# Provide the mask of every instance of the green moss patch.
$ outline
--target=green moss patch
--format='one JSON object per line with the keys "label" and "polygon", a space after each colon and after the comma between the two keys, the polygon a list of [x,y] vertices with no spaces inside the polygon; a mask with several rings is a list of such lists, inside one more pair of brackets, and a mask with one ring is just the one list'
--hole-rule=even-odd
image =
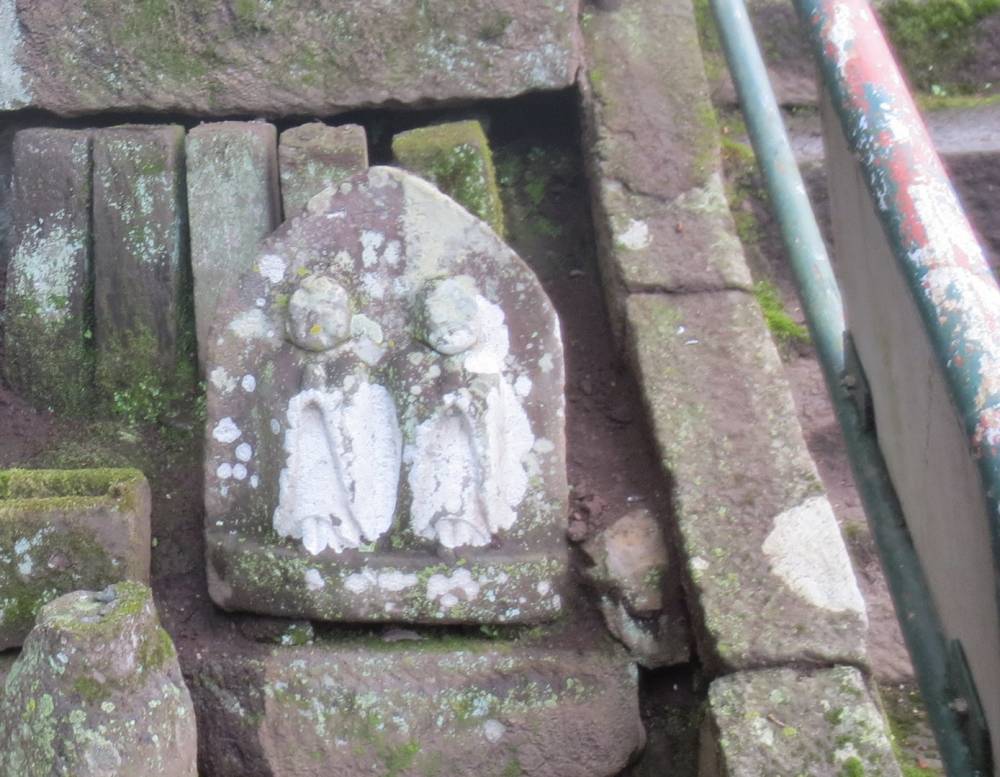
{"label": "green moss patch", "polygon": [[498,190],[492,156],[487,138],[479,122],[470,120],[420,128],[396,135],[392,142],[393,155],[401,166],[427,179],[473,214],[487,223],[502,237],[505,232],[503,210]]}
{"label": "green moss patch", "polygon": [[778,343],[786,345],[799,344],[807,344],[810,340],[808,330],[803,326],[795,321],[786,311],[777,287],[769,281],[759,281],[754,286],[754,294],[760,306],[769,330]]}
{"label": "green moss patch", "polygon": [[895,0],[881,7],[881,16],[893,45],[913,84],[923,90],[940,92],[946,89],[969,90],[979,85],[942,82],[942,75],[948,80],[960,78],[962,65],[974,55],[973,36],[977,26],[983,19],[1000,11],[1000,0]]}

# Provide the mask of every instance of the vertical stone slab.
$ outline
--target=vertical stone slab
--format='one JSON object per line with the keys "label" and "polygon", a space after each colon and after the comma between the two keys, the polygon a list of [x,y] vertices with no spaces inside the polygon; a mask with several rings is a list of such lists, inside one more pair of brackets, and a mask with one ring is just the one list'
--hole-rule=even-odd
{"label": "vertical stone slab", "polygon": [[37,405],[70,412],[84,411],[92,404],[93,364],[91,304],[91,137],[89,132],[53,129],[30,129],[19,132],[14,139],[14,202],[12,251],[7,273],[5,325],[5,375],[13,388]]}
{"label": "vertical stone slab", "polygon": [[150,523],[151,501],[149,485],[140,471],[129,469],[87,469],[79,470],[0,470],[0,651],[20,645],[32,627],[39,609],[60,595],[78,589],[103,587],[125,579],[148,582],[150,571]]}
{"label": "vertical stone slab", "polygon": [[285,223],[264,244],[252,267],[220,306],[209,347],[206,440],[206,520],[210,593],[224,608],[329,620],[452,623],[526,623],[551,619],[561,611],[560,590],[566,570],[565,521],[567,506],[564,421],[563,354],[558,319],[536,276],[489,228],[421,179],[395,168],[374,167],[311,200],[305,215]]}
{"label": "vertical stone slab", "polygon": [[97,341],[97,384],[107,398],[141,391],[150,403],[160,402],[193,385],[194,371],[190,355],[193,333],[184,200],[183,128],[177,125],[157,126],[126,125],[96,131],[94,138],[94,202],[95,334]]}
{"label": "vertical stone slab", "polygon": [[393,138],[392,149],[395,159],[399,165],[435,184],[439,189],[489,225],[500,235],[504,235],[504,218],[489,143],[479,121],[469,120],[420,128],[399,134]]}
{"label": "vertical stone slab", "polygon": [[328,126],[318,121],[285,130],[280,137],[279,153],[282,203],[286,220],[300,214],[310,199],[328,186],[365,171],[368,166],[367,140],[364,128],[358,125]]}
{"label": "vertical stone slab", "polygon": [[273,125],[262,122],[220,122],[198,125],[187,134],[186,145],[187,191],[195,315],[199,362],[203,364],[206,341],[218,298],[248,267],[261,240],[277,226],[280,220],[277,165],[277,132]]}

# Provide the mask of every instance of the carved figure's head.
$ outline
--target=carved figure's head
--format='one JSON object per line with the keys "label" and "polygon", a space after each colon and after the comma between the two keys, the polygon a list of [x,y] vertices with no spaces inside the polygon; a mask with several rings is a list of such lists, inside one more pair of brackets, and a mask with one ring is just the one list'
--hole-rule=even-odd
{"label": "carved figure's head", "polygon": [[420,337],[428,345],[441,354],[451,356],[464,352],[476,345],[478,340],[477,318],[478,310],[477,298],[478,291],[473,280],[468,276],[458,276],[454,278],[433,281],[427,284],[418,299],[419,306],[417,316],[420,327]]}
{"label": "carved figure's head", "polygon": [[346,341],[350,336],[351,309],[348,295],[345,289],[331,278],[320,275],[309,275],[303,279],[289,301],[286,329],[288,338],[291,342],[303,349],[316,352],[329,350]]}

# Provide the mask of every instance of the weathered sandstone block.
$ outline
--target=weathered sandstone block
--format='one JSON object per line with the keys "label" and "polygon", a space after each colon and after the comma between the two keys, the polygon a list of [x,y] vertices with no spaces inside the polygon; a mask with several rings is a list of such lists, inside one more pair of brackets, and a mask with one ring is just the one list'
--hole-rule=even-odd
{"label": "weathered sandstone block", "polygon": [[580,60],[576,26],[580,4],[575,0],[479,0],[458,4],[448,0],[399,0],[391,3],[297,0],[244,0],[234,3],[92,0],[82,3],[41,0],[25,3],[3,0],[0,4],[0,111],[32,106],[70,116],[108,110],[178,112],[194,115],[328,115],[352,108],[388,104],[418,104],[433,101],[508,97],[534,90],[567,88],[573,84]]}
{"label": "weathered sandstone block", "polygon": [[478,121],[469,120],[420,128],[399,134],[393,138],[392,147],[394,157],[401,166],[431,182],[474,215],[488,223],[499,235],[504,236],[504,218],[489,143]]}
{"label": "weathered sandstone block", "polygon": [[898,777],[901,773],[894,757],[888,728],[858,669],[842,666],[809,672],[795,669],[779,669],[741,672],[715,680],[710,686],[708,710],[702,729],[699,777],[794,777],[807,774],[811,777],[844,777],[848,775],[878,775],[882,777]]}
{"label": "weathered sandstone block", "polygon": [[328,186],[365,171],[368,166],[367,138],[363,127],[351,124],[333,127],[319,122],[314,122],[289,129],[281,133],[279,149],[281,194],[285,219],[301,214],[310,199]]}
{"label": "weathered sandstone block", "polygon": [[420,777],[431,774],[491,777],[606,777],[620,772],[645,739],[638,713],[637,672],[622,649],[606,641],[575,649],[454,637],[421,639],[415,633],[398,630],[382,639],[376,636],[294,647],[215,648],[202,656],[190,679],[201,731],[203,771],[216,777],[317,777],[372,774]]}
{"label": "weathered sandstone block", "polygon": [[689,598],[702,660],[712,672],[788,664],[865,664],[866,612],[838,526],[802,436],[780,360],[753,296],[739,291],[671,295],[631,295],[627,301],[630,346],[664,467],[671,473],[682,554],[689,576]]}
{"label": "weathered sandstone block", "polygon": [[150,490],[145,478],[136,470],[95,469],[91,470],[0,470],[0,650],[20,645],[34,623],[37,612],[46,603],[67,592],[84,588],[101,588],[124,579],[148,582],[150,562]]}
{"label": "weathered sandstone block", "polygon": [[219,298],[248,267],[262,239],[276,227],[280,220],[277,161],[277,134],[273,125],[262,122],[220,122],[198,125],[187,134],[185,150],[187,195],[195,315],[199,358],[202,363],[210,327]]}
{"label": "weathered sandstone block", "polygon": [[159,625],[150,590],[139,583],[124,582],[98,592],[82,591],[71,592],[47,605],[6,678],[0,710],[0,773],[22,777],[51,777],[56,774],[77,777],[196,777],[196,728],[190,696],[184,684],[170,637]]}
{"label": "weathered sandstone block", "polygon": [[25,129],[16,134],[13,146],[13,231],[10,261],[7,270],[6,305],[4,319],[5,345],[4,373],[12,388],[38,406],[79,413],[91,409],[94,372],[91,309],[91,134],[86,131],[51,129]]}
{"label": "weathered sandstone block", "polygon": [[97,130],[94,137],[94,200],[95,334],[97,342],[97,383],[108,400],[139,391],[149,403],[161,402],[193,385],[194,371],[191,354],[194,342],[184,200],[184,129],[176,125],[148,126],[130,125]]}

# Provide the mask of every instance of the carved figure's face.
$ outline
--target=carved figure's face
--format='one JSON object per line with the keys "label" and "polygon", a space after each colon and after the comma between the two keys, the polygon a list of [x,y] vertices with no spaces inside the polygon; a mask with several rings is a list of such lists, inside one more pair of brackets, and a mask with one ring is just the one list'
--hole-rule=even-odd
{"label": "carved figure's face", "polygon": [[342,286],[330,278],[319,275],[310,275],[303,279],[289,301],[286,329],[289,341],[306,350],[317,352],[329,350],[346,341],[350,336],[351,309],[348,294]]}
{"label": "carved figure's face", "polygon": [[442,354],[451,356],[464,352],[478,343],[478,333],[476,323],[478,311],[477,300],[478,292],[471,278],[466,275],[433,282],[421,297],[421,308],[419,315],[423,328],[423,340],[432,348]]}

